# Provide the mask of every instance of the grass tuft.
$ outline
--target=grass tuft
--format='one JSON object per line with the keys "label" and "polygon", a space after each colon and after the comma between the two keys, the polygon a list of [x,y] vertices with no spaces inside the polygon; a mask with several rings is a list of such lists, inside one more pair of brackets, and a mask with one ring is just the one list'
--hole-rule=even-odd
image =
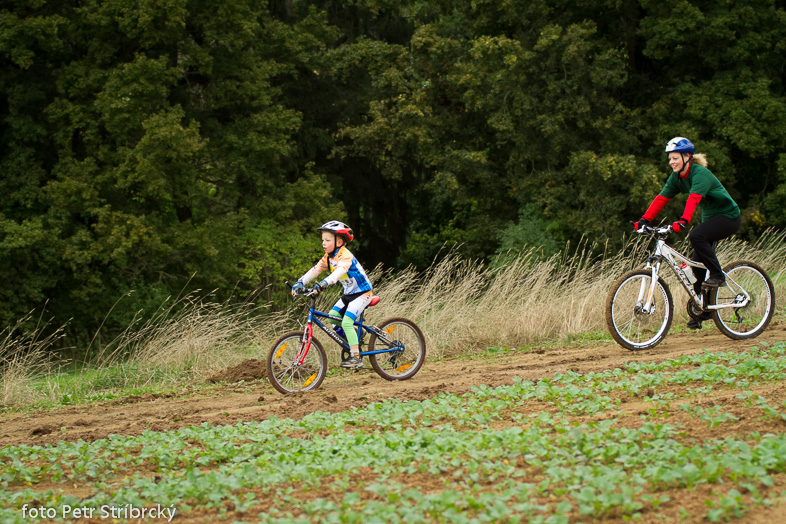
{"label": "grass tuft", "polygon": [[[391,280],[383,280],[375,291],[382,297],[381,303],[368,313],[368,318],[381,319],[396,315],[409,317],[420,325],[426,337],[430,357],[435,358],[468,354],[480,354],[490,347],[524,347],[551,341],[568,342],[579,339],[607,337],[605,321],[605,300],[612,283],[622,274],[631,269],[644,266],[651,244],[637,235],[618,253],[583,243],[571,251],[569,247],[561,254],[543,261],[536,249],[506,257],[500,265],[464,260],[452,253],[421,274],[407,269]],[[717,253],[722,264],[745,258],[759,264],[769,273],[774,283],[779,304],[786,288],[786,250],[784,235],[769,231],[753,244],[737,239],[722,242]],[[675,300],[675,317],[678,323],[688,321],[685,305],[689,297],[668,268],[660,272],[669,284]],[[688,256],[693,250],[684,238],[673,246]]]}
{"label": "grass tuft", "polygon": [[[605,300],[611,284],[626,270],[643,266],[651,244],[636,236],[618,253],[585,243],[545,260],[536,249],[504,256],[489,264],[462,258],[452,251],[421,273],[410,268],[393,275],[378,269],[371,273],[381,302],[366,312],[367,321],[373,324],[390,317],[407,317],[419,324],[426,338],[429,359],[481,355],[491,348],[529,348],[535,345],[609,339],[605,324]],[[21,326],[29,323],[29,316],[0,334],[0,399],[5,407],[18,407],[42,402],[69,403],[163,389],[204,382],[205,378],[249,358],[263,359],[275,339],[283,332],[297,329],[308,302],[299,301],[283,312],[271,312],[269,308],[248,302],[239,305],[212,301],[209,295],[194,294],[167,300],[147,323],[132,322],[125,331],[67,374],[55,367],[50,355],[63,337],[62,328],[42,339],[42,329],[35,329],[31,335],[20,335]],[[768,271],[775,285],[779,311],[786,286],[786,245],[783,234],[768,231],[754,244],[735,239],[721,243],[718,253],[721,264],[740,259],[752,260]],[[675,300],[675,314],[678,324],[687,320],[684,304],[689,298],[668,269],[661,272],[669,283]],[[338,288],[320,296],[318,307],[327,311],[339,296]],[[338,347],[317,331],[333,365],[339,358]],[[691,251],[685,238],[674,246],[687,255]]]}
{"label": "grass tuft", "polygon": [[0,406],[24,406],[43,400],[51,395],[47,388],[36,387],[39,377],[51,375],[54,365],[52,349],[64,335],[63,329],[59,328],[49,335],[42,338],[41,320],[29,334],[23,333],[23,327],[31,321],[32,312],[18,321],[15,325],[0,332]]}

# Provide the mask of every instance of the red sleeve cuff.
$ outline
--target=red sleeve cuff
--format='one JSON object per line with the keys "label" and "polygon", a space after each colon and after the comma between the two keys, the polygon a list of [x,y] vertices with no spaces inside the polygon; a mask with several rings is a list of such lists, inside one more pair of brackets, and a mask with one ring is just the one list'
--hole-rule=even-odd
{"label": "red sleeve cuff", "polygon": [[700,202],[703,196],[696,193],[691,193],[688,198],[684,212],[681,218],[685,219],[688,222],[690,222],[697,206]]}
{"label": "red sleeve cuff", "polygon": [[643,218],[651,222],[657,215],[665,206],[669,201],[669,199],[659,194],[655,198],[649,207],[642,217]]}

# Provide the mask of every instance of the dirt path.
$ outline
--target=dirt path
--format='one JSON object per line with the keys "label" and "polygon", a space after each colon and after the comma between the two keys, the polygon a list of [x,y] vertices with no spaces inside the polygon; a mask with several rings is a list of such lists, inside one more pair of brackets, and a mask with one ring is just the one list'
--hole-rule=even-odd
{"label": "dirt path", "polygon": [[167,397],[148,395],[36,413],[0,414],[0,446],[21,444],[40,445],[65,440],[96,440],[112,434],[134,435],[147,430],[160,431],[207,422],[214,424],[233,424],[240,420],[246,421],[263,420],[273,415],[282,418],[298,418],[315,411],[337,412],[388,398],[416,400],[434,397],[441,391],[462,394],[478,383],[493,386],[511,383],[515,377],[533,380],[572,370],[581,373],[611,369],[632,361],[660,361],[702,351],[742,351],[766,341],[770,343],[786,340],[786,322],[777,319],[763,335],[753,341],[733,341],[722,335],[712,325],[696,333],[671,334],[656,349],[640,352],[630,352],[614,344],[598,344],[587,347],[572,346],[537,350],[485,359],[460,359],[426,363],[418,375],[411,380],[402,382],[387,382],[370,370],[329,376],[317,392],[295,397],[283,397],[263,380],[214,388],[208,395],[178,394]]}

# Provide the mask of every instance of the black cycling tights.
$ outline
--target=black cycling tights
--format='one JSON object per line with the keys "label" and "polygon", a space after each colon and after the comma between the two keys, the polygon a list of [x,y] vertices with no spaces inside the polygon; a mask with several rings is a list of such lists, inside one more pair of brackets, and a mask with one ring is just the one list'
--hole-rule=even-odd
{"label": "black cycling tights", "polygon": [[[689,239],[694,249],[692,260],[701,262],[708,268],[711,278],[723,279],[723,273],[715,252],[715,247],[718,241],[729,237],[738,231],[741,225],[741,217],[731,218],[721,215],[717,215],[704,221],[692,229],[689,235]],[[698,294],[701,290],[701,283],[706,279],[706,270],[694,268],[693,272],[697,279],[695,287]]]}

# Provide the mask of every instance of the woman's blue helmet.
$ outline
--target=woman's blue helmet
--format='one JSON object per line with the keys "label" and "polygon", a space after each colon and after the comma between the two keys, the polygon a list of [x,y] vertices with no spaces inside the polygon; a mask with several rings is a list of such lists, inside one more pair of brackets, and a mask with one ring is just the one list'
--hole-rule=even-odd
{"label": "woman's blue helmet", "polygon": [[665,148],[665,152],[676,152],[694,154],[695,150],[695,146],[686,138],[682,137],[675,137],[670,140]]}

